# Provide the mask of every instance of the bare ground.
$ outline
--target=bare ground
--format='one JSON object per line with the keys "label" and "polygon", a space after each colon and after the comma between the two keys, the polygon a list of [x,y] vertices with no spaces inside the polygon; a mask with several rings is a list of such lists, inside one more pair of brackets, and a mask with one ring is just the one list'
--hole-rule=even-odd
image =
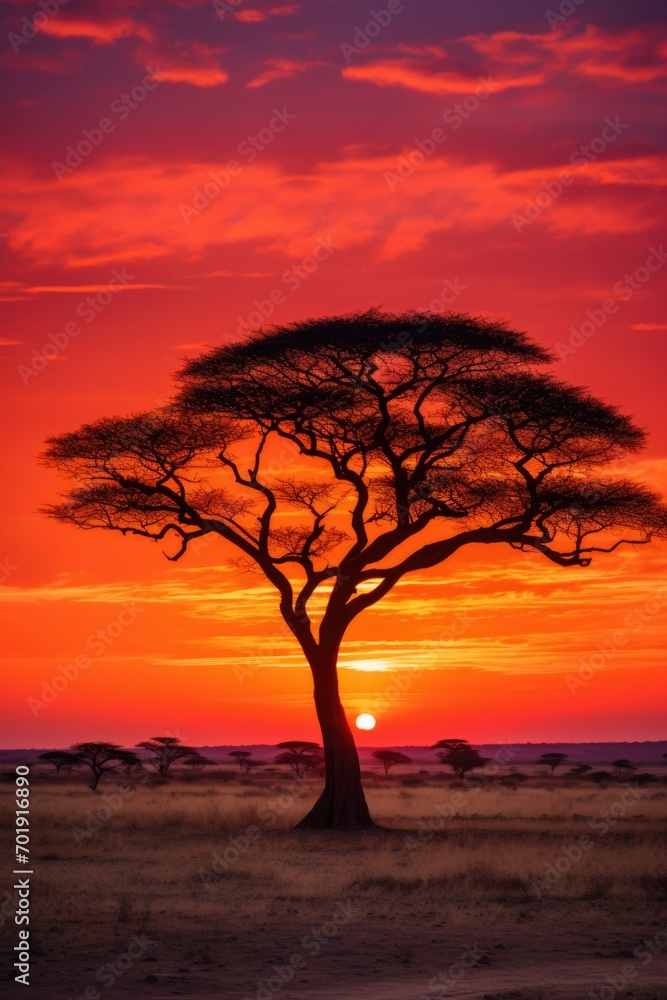
{"label": "bare ground", "polygon": [[[207,776],[196,782],[142,783],[127,791],[111,780],[94,796],[80,778],[39,779],[33,784],[32,825],[34,870],[31,905],[32,995],[57,1000],[111,1000],[115,997],[247,1000],[437,1000],[442,997],[538,1000],[666,1000],[667,876],[661,848],[666,787],[660,782],[633,791],[633,783],[615,782],[606,787],[533,777],[516,788],[495,781],[482,788],[463,790],[449,780],[368,779],[370,806],[386,831],[362,835],[290,832],[289,827],[306,809],[317,788],[285,777],[253,775],[244,782]],[[19,995],[8,956],[17,940],[11,916],[3,926],[3,976],[10,995]],[[11,859],[11,785],[2,785],[3,856]]]}

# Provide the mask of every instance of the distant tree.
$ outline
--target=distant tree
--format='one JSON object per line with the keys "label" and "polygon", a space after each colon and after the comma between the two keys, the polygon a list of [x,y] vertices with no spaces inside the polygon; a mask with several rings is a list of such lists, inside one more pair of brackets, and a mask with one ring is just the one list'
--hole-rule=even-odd
{"label": "distant tree", "polygon": [[311,772],[316,775],[323,776],[325,775],[325,754],[323,748],[318,748],[318,750],[313,752],[307,759],[305,765],[305,773]]}
{"label": "distant tree", "polygon": [[192,769],[195,773],[199,774],[203,772],[204,767],[216,764],[217,762],[200,754],[184,759],[183,762],[184,766],[187,766]]}
{"label": "distant tree", "polygon": [[564,753],[554,752],[549,752],[542,755],[536,763],[545,765],[550,768],[550,774],[553,775],[556,768],[560,765],[567,759],[568,755]]}
{"label": "distant tree", "polygon": [[64,765],[69,769],[78,763],[76,755],[70,752],[61,750],[44,752],[39,755],[39,759],[54,765],[57,775]]}
{"label": "distant tree", "polygon": [[624,775],[628,775],[637,770],[636,766],[628,759],[622,759],[618,759],[612,762],[612,766],[616,774],[620,776]]}
{"label": "distant tree", "polygon": [[141,762],[137,754],[132,750],[125,749],[117,744],[106,742],[81,742],[72,745],[70,750],[75,756],[77,761],[90,768],[92,774],[91,789],[95,792],[103,774],[124,767],[141,768]]}
{"label": "distant tree", "polygon": [[228,755],[234,758],[242,770],[245,766],[247,770],[249,766],[249,758],[253,756],[251,752],[240,750],[229,751]]}
{"label": "distant tree", "polygon": [[179,738],[168,736],[158,736],[136,744],[137,747],[150,751],[149,763],[162,778],[166,777],[172,764],[179,760],[184,760],[200,756],[199,752],[193,747],[182,745]]}
{"label": "distant tree", "polygon": [[276,756],[274,763],[288,764],[300,778],[309,770],[320,771],[325,753],[319,744],[307,741],[285,741],[276,745],[283,752]]}
{"label": "distant tree", "polygon": [[606,771],[601,770],[590,773],[589,778],[599,784],[604,784],[610,777],[610,773]]}
{"label": "distant tree", "polygon": [[571,774],[577,776],[582,776],[587,774],[592,771],[592,766],[585,764],[577,764],[568,772]]}
{"label": "distant tree", "polygon": [[389,772],[390,768],[396,765],[412,763],[412,758],[400,752],[386,749],[388,750],[378,750],[373,752],[372,756],[381,761],[384,767],[385,776]]}
{"label": "distant tree", "polygon": [[447,738],[449,739],[443,739],[437,742],[434,747],[450,750],[466,750],[470,749],[470,745],[467,740],[461,739]]}
{"label": "distant tree", "polygon": [[244,763],[247,771],[266,766],[267,761],[261,760],[248,760]]}
{"label": "distant tree", "polygon": [[463,780],[466,774],[474,770],[483,768],[490,758],[482,757],[477,750],[469,745],[466,740],[443,739],[434,744],[432,748],[443,748],[436,756],[445,764],[450,766],[459,779]]}
{"label": "distant tree", "polygon": [[[45,461],[71,480],[67,494],[45,510],[50,516],[85,530],[101,529],[166,543],[168,558],[179,559],[203,538],[217,539],[224,552],[261,572],[274,592],[277,609],[309,667],[326,760],[326,781],[321,794],[301,826],[355,831],[374,827],[363,792],[357,747],[340,696],[337,662],[346,637],[358,617],[387,597],[406,577],[443,566],[469,546],[537,553],[559,567],[586,567],[597,554],[614,551],[623,543],[644,544],[667,530],[667,512],[655,494],[605,468],[643,445],[646,434],[616,408],[544,371],[554,356],[504,323],[466,315],[368,310],[351,315],[311,318],[215,347],[183,365],[177,397],[149,412],[104,418],[48,440]],[[275,462],[282,446],[294,460]]]}
{"label": "distant tree", "polygon": [[528,780],[528,775],[518,771],[518,768],[514,767],[509,769],[509,772],[505,777],[500,780],[502,784],[515,789],[519,783]]}

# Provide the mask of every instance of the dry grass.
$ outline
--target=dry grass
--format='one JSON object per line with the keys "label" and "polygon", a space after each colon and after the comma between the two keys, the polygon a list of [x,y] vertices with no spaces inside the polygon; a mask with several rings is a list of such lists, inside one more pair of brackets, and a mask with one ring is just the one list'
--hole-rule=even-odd
{"label": "dry grass", "polygon": [[[341,902],[351,901],[356,931],[342,929],[329,955],[361,971],[370,948],[374,962],[416,968],[427,967],[440,947],[466,935],[498,937],[522,924],[551,926],[558,920],[560,934],[578,933],[581,941],[592,939],[590,930],[624,936],[631,947],[650,928],[667,895],[667,868],[659,850],[667,791],[662,783],[647,785],[602,834],[603,815],[621,811],[624,783],[602,787],[532,778],[513,790],[496,781],[476,791],[434,780],[406,788],[401,779],[369,779],[368,796],[373,815],[387,830],[364,835],[291,832],[290,828],[317,794],[317,787],[267,775],[248,784],[205,777],[198,781],[148,782],[123,795],[111,780],[94,796],[79,778],[40,779],[33,786],[34,935],[38,949],[48,957],[61,941],[75,942],[82,955],[99,956],[122,949],[132,933],[146,931],[166,954],[179,954],[179,961],[227,969],[226,974],[257,981],[266,961],[289,950],[313,927],[330,918]],[[535,888],[549,867],[560,863],[584,835],[592,844],[549,887]],[[0,796],[8,800],[12,786],[3,785]],[[5,818],[2,837],[11,833]]]}

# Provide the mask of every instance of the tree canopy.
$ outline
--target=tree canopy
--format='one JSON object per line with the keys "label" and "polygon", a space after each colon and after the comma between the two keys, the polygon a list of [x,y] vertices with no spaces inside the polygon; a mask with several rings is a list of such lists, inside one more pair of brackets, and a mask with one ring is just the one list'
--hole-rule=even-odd
{"label": "tree canopy", "polygon": [[383,763],[385,776],[389,772],[390,768],[396,765],[412,763],[412,758],[398,751],[387,749],[381,749],[373,752],[372,756]]}
{"label": "tree canopy", "polygon": [[90,768],[92,773],[91,788],[95,792],[101,778],[104,773],[116,770],[120,767],[141,769],[142,765],[138,756],[133,750],[125,749],[118,744],[101,741],[86,741],[73,744],[69,750],[75,757],[77,762]]}
{"label": "tree canopy", "polygon": [[[264,572],[279,593],[283,613],[305,648],[315,643],[306,607],[315,590],[335,574],[340,585],[327,610],[340,627],[385,595],[405,573],[434,566],[468,543],[504,543],[519,549],[535,549],[561,566],[586,566],[595,552],[609,551],[625,540],[643,544],[666,526],[665,508],[643,485],[599,473],[604,464],[644,445],[645,433],[616,408],[535,368],[549,363],[549,353],[503,325],[465,316],[391,315],[375,312],[298,323],[211,351],[186,363],[180,375],[180,391],[173,404],[146,413],[100,420],[48,441],[46,461],[77,482],[64,499],[46,509],[50,515],[83,528],[100,527],[162,540],[171,535],[177,542],[169,558],[180,558],[194,539],[215,531]],[[312,459],[312,476],[305,482],[272,464],[270,437],[288,441],[298,455]],[[403,550],[429,526],[439,529],[440,538]],[[291,568],[304,575],[296,592],[288,576]],[[385,560],[402,549],[392,566]]]}
{"label": "tree canopy", "polygon": [[567,753],[559,752],[547,752],[542,754],[538,761],[538,764],[543,764],[549,767],[552,775],[554,774],[556,768],[562,764],[568,757]]}
{"label": "tree canopy", "polygon": [[157,736],[148,740],[139,742],[136,746],[145,749],[150,752],[149,762],[160,777],[166,777],[172,764],[180,760],[186,763],[201,757],[199,751],[192,747],[182,744],[179,738],[170,736]]}
{"label": "tree canopy", "polygon": [[450,766],[459,779],[463,780],[468,772],[483,768],[490,758],[481,756],[476,748],[471,747],[466,740],[454,739],[443,739],[436,743],[432,748],[441,748],[436,756],[445,764]]}
{"label": "tree canopy", "polygon": [[405,574],[437,567],[467,544],[498,544],[541,555],[561,567],[586,567],[596,553],[611,552],[623,543],[644,544],[666,531],[667,511],[658,497],[640,483],[605,471],[607,464],[642,447],[646,434],[627,416],[583,389],[567,385],[544,370],[551,359],[547,351],[504,324],[458,314],[387,313],[372,311],[294,323],[213,349],[183,364],[174,400],[150,412],[102,419],[48,440],[44,460],[73,482],[61,500],[45,508],[48,515],[83,529],[102,528],[162,541],[169,559],[180,559],[203,536],[218,536],[241,567],[262,572],[276,592],[280,614],[299,643],[313,673],[315,702],[322,731],[327,775],[324,793],[303,824],[352,828],[372,825],[362,794],[357,750],[339,696],[336,666],[340,643],[354,618],[386,596]]}
{"label": "tree canopy", "polygon": [[320,773],[324,762],[324,753],[322,748],[319,744],[308,741],[284,741],[276,745],[282,752],[275,757],[274,762],[288,765],[299,778],[309,771]]}
{"label": "tree canopy", "polygon": [[77,765],[80,761],[76,754],[62,750],[46,751],[39,755],[39,759],[51,764],[55,767],[56,773],[59,773],[62,767],[65,766],[69,769],[73,766]]}

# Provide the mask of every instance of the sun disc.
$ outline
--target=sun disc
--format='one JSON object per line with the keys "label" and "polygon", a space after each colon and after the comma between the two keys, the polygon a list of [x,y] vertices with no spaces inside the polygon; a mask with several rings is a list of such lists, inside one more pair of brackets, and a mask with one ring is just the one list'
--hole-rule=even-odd
{"label": "sun disc", "polygon": [[370,713],[361,713],[356,719],[356,725],[359,730],[372,730],[376,724],[375,718]]}

